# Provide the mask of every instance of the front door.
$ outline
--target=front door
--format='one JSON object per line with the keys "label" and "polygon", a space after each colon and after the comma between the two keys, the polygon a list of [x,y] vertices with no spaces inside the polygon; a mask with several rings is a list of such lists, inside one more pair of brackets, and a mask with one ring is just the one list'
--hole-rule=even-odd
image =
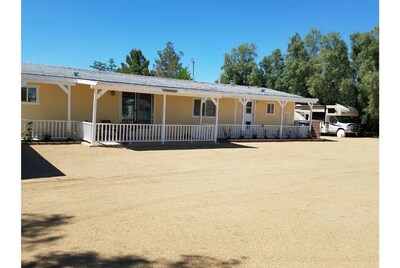
{"label": "front door", "polygon": [[254,125],[254,105],[253,101],[249,101],[248,103],[247,101],[246,107],[244,119],[245,119],[245,135],[248,139],[249,138],[252,136],[252,132],[251,125]]}
{"label": "front door", "polygon": [[127,92],[123,92],[122,95],[122,106],[121,104],[122,109],[121,113],[122,119],[121,117],[123,123],[130,123],[149,124],[153,123],[153,95],[149,94],[135,93]]}

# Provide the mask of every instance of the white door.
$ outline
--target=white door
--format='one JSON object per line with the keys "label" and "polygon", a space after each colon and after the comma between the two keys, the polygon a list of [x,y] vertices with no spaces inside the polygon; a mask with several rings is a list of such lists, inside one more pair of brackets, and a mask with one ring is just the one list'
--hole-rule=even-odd
{"label": "white door", "polygon": [[245,110],[245,114],[244,118],[245,120],[245,134],[246,138],[250,138],[252,135],[252,130],[250,126],[253,125],[254,125],[254,105],[253,101],[249,101],[246,105]]}

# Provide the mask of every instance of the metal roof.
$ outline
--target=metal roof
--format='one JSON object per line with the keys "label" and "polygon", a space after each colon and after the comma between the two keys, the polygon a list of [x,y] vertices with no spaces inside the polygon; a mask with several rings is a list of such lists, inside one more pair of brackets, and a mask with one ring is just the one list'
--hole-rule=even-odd
{"label": "metal roof", "polygon": [[160,93],[163,88],[189,91],[201,94],[214,93],[221,95],[222,97],[243,96],[251,96],[264,99],[269,98],[296,101],[308,101],[314,103],[319,100],[312,98],[308,98],[271,89],[251,86],[244,86],[224,84],[200,82],[189,80],[184,80],[147,76],[110,72],[94,70],[90,70],[68,67],[55,66],[39,64],[26,63],[22,63],[21,70],[22,75],[37,76],[43,78],[47,77],[78,80],[88,80],[97,82],[98,85],[107,84],[122,85],[126,87],[133,86],[142,86],[158,88]]}

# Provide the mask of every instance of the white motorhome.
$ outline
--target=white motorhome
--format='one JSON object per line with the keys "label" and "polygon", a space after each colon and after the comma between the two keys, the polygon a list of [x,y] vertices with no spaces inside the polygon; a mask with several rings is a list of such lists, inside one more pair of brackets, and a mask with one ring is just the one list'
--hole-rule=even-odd
{"label": "white motorhome", "polygon": [[[330,134],[336,135],[339,137],[343,137],[347,135],[358,135],[360,131],[360,124],[354,122],[359,114],[357,109],[353,107],[336,104],[334,105],[314,105],[312,112],[312,120],[320,120],[320,128],[321,134]],[[295,112],[302,116],[307,120],[309,120],[310,114],[310,107],[307,105],[295,105]]]}

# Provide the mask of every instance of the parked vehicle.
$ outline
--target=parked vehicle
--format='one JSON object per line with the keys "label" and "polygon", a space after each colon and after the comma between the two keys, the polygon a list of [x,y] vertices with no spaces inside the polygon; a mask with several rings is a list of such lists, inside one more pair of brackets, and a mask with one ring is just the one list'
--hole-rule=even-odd
{"label": "parked vehicle", "polygon": [[[341,137],[353,135],[357,136],[360,132],[360,124],[356,123],[356,120],[359,114],[356,108],[339,104],[333,105],[314,105],[313,107],[312,120],[320,120],[320,128],[321,134],[334,135]],[[302,116],[306,120],[309,120],[310,114],[310,109],[308,105],[295,105],[295,112]],[[299,124],[304,120],[300,120]]]}

